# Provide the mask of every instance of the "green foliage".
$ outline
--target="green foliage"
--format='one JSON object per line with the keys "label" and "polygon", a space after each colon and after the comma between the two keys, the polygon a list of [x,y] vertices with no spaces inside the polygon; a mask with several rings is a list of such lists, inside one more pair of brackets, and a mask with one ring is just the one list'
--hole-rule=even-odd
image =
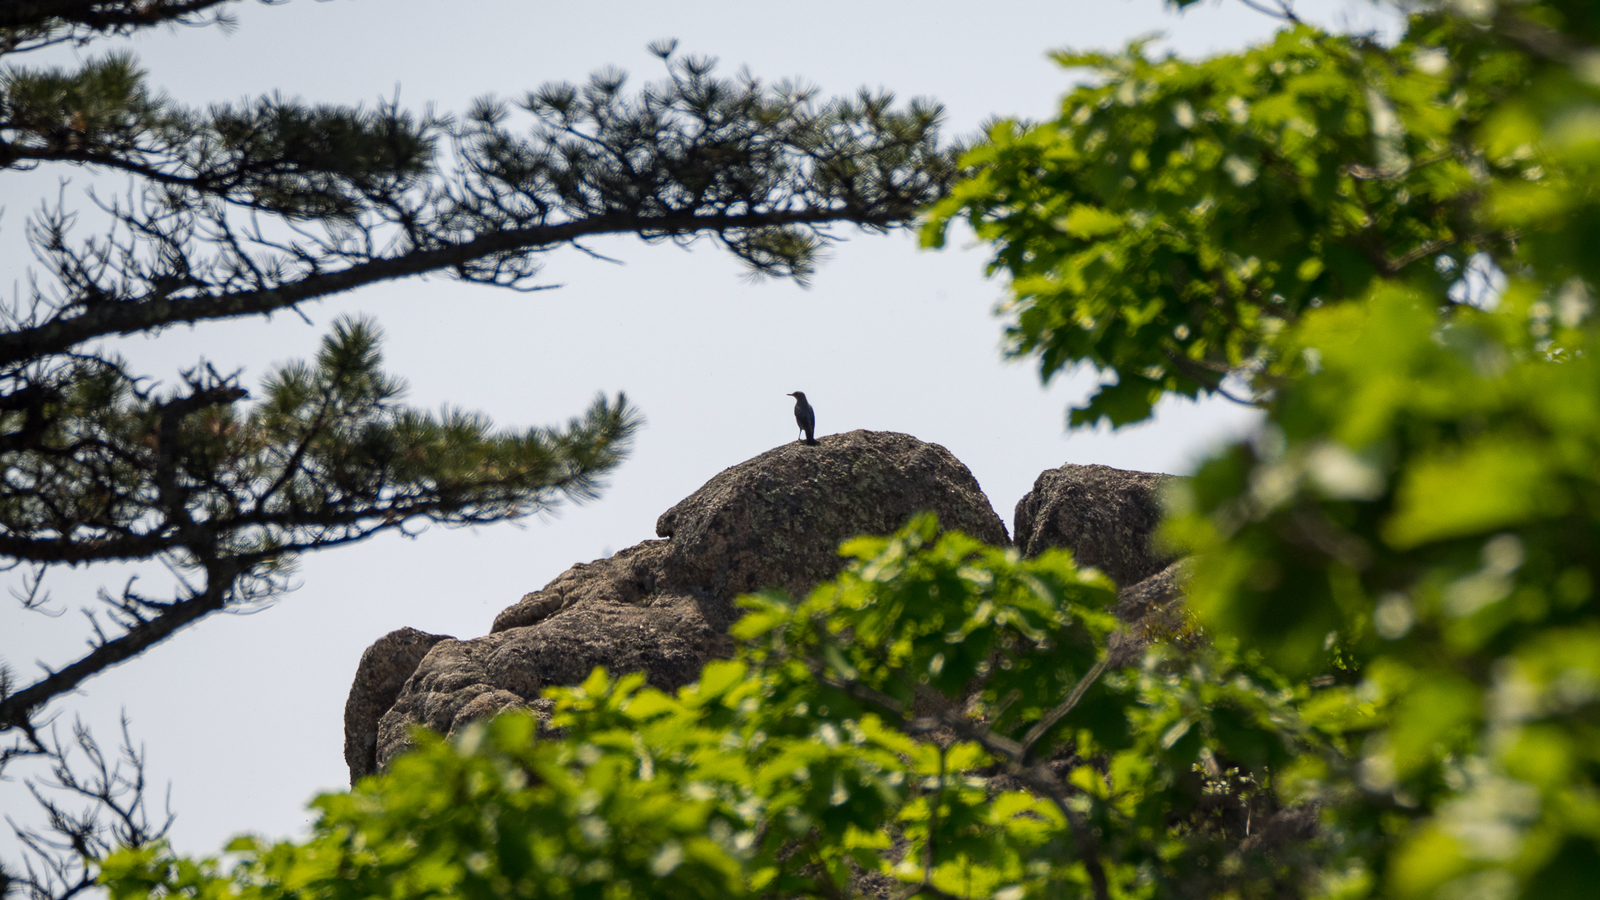
{"label": "green foliage", "polygon": [[1600,842],[1596,744],[1595,547],[1599,524],[1600,398],[1593,358],[1596,215],[1596,16],[1582,3],[1423,6],[1394,47],[1292,25],[1267,46],[1201,63],[1150,59],[1138,45],[1119,55],[1066,55],[1064,64],[1094,66],[1102,81],[1068,95],[1060,120],[1032,127],[1002,124],[966,160],[975,173],[935,210],[926,238],[937,243],[951,218],[964,215],[996,248],[994,268],[1010,276],[1013,298],[1004,308],[1014,354],[1037,354],[1045,376],[1080,361],[1116,378],[1073,421],[1137,422],[1160,396],[1222,389],[1221,373],[1241,376],[1268,413],[1260,436],[1219,453],[1176,498],[1167,540],[1198,555],[1190,601],[1210,634],[1256,648],[1276,671],[1322,684],[1299,710],[1336,750],[1276,768],[1276,786],[1322,805],[1324,831],[1342,845],[1320,889],[1335,897],[1586,896]]}
{"label": "green foliage", "polygon": [[1007,275],[1012,296],[1000,309],[1008,322],[1008,353],[1038,357],[1042,377],[1084,362],[1116,377],[1071,416],[1073,424],[1128,424],[1149,417],[1153,402],[1167,392],[1190,396],[1219,389],[1226,373],[1243,370],[1265,390],[1295,362],[1282,360],[1275,337],[1309,308],[1361,295],[1376,279],[1399,280],[1442,294],[1474,255],[1508,246],[1508,230],[1484,219],[1472,203],[1481,176],[1516,178],[1535,167],[1524,155],[1484,160],[1472,143],[1476,130],[1522,77],[1524,66],[1496,65],[1463,72],[1442,51],[1415,40],[1390,49],[1359,38],[1332,36],[1303,25],[1285,29],[1268,45],[1202,62],[1149,58],[1138,43],[1123,54],[1056,54],[1063,66],[1089,68],[1100,77],[1064,98],[1060,119],[1032,126],[1000,121],[964,160],[975,173],[934,207],[923,240],[938,246],[952,218],[963,217],[997,249],[990,270]]}
{"label": "green foliage", "polygon": [[1204,896],[1224,883],[1245,896],[1271,896],[1304,880],[1307,860],[1244,842],[1252,816],[1270,817],[1278,806],[1258,777],[1322,746],[1293,708],[1306,691],[1271,681],[1250,661],[1217,647],[1158,651],[1136,666],[1103,673],[1111,585],[1058,551],[1029,561],[955,533],[940,534],[926,515],[890,537],[848,542],[848,571],[796,603],[774,593],[747,597],[737,658],[708,664],[699,681],[670,695],[645,686],[641,676],[595,673],[581,686],[548,690],[556,705],[546,727],[521,712],[469,727],[453,741],[419,734],[419,749],[347,793],[324,795],[311,838],[269,845],[243,838],[230,846],[234,863],[177,858],[160,845],[122,851],[104,861],[104,880],[116,900],[175,893],[195,897],[840,897],[877,885],[934,897],[1102,896]]}

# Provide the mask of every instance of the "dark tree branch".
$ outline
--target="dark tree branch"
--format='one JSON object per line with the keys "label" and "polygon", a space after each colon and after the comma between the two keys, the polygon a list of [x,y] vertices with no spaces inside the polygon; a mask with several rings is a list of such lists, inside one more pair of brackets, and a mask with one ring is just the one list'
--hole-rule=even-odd
{"label": "dark tree branch", "polygon": [[1302,24],[1302,20],[1294,13],[1293,4],[1287,0],[1276,0],[1272,7],[1259,0],[1239,0],[1242,4],[1255,11],[1276,19],[1296,24]]}
{"label": "dark tree branch", "polygon": [[1175,348],[1165,347],[1163,351],[1169,362],[1183,374],[1201,384],[1207,390],[1237,404],[1257,408],[1266,408],[1268,404],[1265,400],[1241,397],[1229,391],[1224,385],[1225,377],[1235,370],[1231,367],[1223,365],[1214,367],[1202,361],[1193,359]]}
{"label": "dark tree branch", "polygon": [[203,593],[165,605],[159,615],[139,623],[119,637],[101,641],[88,653],[69,665],[49,672],[45,677],[0,699],[0,732],[20,727],[31,720],[32,715],[50,701],[74,690],[88,678],[134,657],[164,640],[181,629],[222,608],[239,571],[219,579],[212,575]]}
{"label": "dark tree branch", "polygon": [[33,49],[38,46],[64,41],[84,42],[94,35],[128,34],[136,30],[168,23],[196,25],[212,21],[228,21],[218,12],[209,17],[202,14],[233,0],[7,0],[0,4],[0,32],[8,32],[0,42],[0,52],[18,49]]}
{"label": "dark tree branch", "polygon": [[133,300],[99,305],[73,316],[53,319],[43,324],[0,333],[0,366],[15,364],[47,354],[63,352],[93,338],[151,331],[172,325],[267,313],[372,284],[459,267],[491,255],[547,249],[580,238],[612,234],[689,235],[798,224],[822,224],[844,219],[887,228],[894,221],[887,215],[864,215],[858,221],[839,209],[735,215],[680,215],[655,218],[626,214],[610,214],[586,221],[501,232],[454,244],[356,264],[340,271],[310,276],[272,288],[213,295],[174,297],[167,291],[156,291]]}
{"label": "dark tree branch", "polygon": [[100,30],[109,30],[117,28],[146,27],[193,14],[232,0],[9,0],[0,7],[0,28],[25,28],[44,24],[53,19],[83,25]]}

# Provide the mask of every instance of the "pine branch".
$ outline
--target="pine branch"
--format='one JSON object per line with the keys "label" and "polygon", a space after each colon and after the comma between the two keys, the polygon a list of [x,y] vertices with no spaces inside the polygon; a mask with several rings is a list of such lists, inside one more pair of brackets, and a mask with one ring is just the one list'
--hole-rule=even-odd
{"label": "pine branch", "polygon": [[[30,900],[66,900],[94,890],[99,884],[93,863],[115,847],[142,847],[165,837],[175,818],[170,810],[153,821],[148,811],[144,753],[135,747],[124,715],[119,756],[110,759],[81,722],[74,724],[71,746],[53,734],[27,751],[26,756],[43,759],[49,765],[51,780],[27,779],[26,784],[49,823],[44,830],[26,827],[7,818],[17,840],[26,851],[21,877],[0,870],[0,896],[7,896],[7,882],[25,889]],[[69,811],[56,797],[88,801],[82,812]],[[15,744],[0,752],[0,763],[17,757]]]}
{"label": "pine branch", "polygon": [[602,235],[645,233],[664,236],[710,234],[797,224],[820,224],[843,220],[887,228],[896,221],[885,214],[864,214],[852,219],[844,210],[824,209],[739,215],[677,215],[655,218],[615,213],[580,222],[506,231],[431,249],[422,249],[353,265],[339,271],[311,275],[270,288],[213,294],[197,293],[177,297],[178,290],[158,289],[138,297],[93,306],[75,315],[53,318],[42,324],[0,333],[0,366],[14,365],[49,354],[64,352],[94,338],[151,331],[174,325],[268,313],[372,284],[461,267],[497,254],[546,250],[578,239]]}
{"label": "pine branch", "polygon": [[[620,75],[598,74],[586,88],[547,86],[521,104],[536,126],[529,137],[507,130],[508,107],[482,100],[461,125],[431,117],[415,120],[397,108],[305,107],[275,98],[195,114],[150,96],[131,57],[107,57],[73,72],[24,72],[4,85],[12,116],[0,125],[0,162],[52,160],[117,167],[147,182],[144,194],[101,207],[116,224],[105,238],[75,245],[67,238],[73,216],[56,209],[30,225],[30,236],[60,289],[9,305],[14,327],[0,333],[0,367],[68,350],[94,338],[221,318],[263,314],[383,281],[442,271],[466,280],[529,290],[543,253],[599,235],[634,233],[648,241],[713,238],[759,273],[806,279],[835,222],[877,231],[907,226],[923,206],[943,195],[956,171],[951,151],[938,146],[939,108],[915,102],[897,109],[887,94],[816,103],[811,92],[749,80],[721,80],[696,60],[668,61],[669,80],[627,95]],[[447,136],[454,155],[436,160],[433,148]]]}
{"label": "pine branch", "polygon": [[[554,505],[561,496],[579,502],[593,496],[603,476],[621,461],[641,420],[623,397],[598,399],[585,415],[560,428],[497,433],[486,418],[457,412],[434,416],[396,403],[402,385],[381,371],[380,333],[370,321],[340,320],[313,366],[289,363],[267,379],[264,398],[243,418],[232,411],[245,392],[206,366],[188,372],[186,389],[168,397],[148,397],[122,370],[85,362],[65,374],[35,452],[9,455],[0,504],[0,551],[13,559],[44,565],[128,559],[163,559],[182,581],[177,598],[157,601],[125,589],[119,599],[105,598],[121,634],[95,633],[89,653],[0,700],[0,731],[30,728],[34,712],[97,673],[143,652],[188,625],[216,611],[270,598],[282,590],[285,568],[302,553],[352,543],[422,518],[449,526],[510,520]],[[185,573],[196,573],[198,585],[188,587]]]}
{"label": "pine branch", "polygon": [[[127,34],[139,29],[170,23],[196,25],[207,21],[202,14],[232,0],[9,0],[0,6],[0,32],[12,32],[38,40],[34,35],[57,36],[62,40],[85,41],[92,35]],[[223,17],[217,13],[211,21],[224,21]],[[0,47],[9,42],[0,40]]]}

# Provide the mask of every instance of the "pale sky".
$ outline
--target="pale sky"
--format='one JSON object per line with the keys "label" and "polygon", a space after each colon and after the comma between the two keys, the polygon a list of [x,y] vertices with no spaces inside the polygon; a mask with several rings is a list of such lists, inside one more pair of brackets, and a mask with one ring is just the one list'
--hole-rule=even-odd
{"label": "pale sky", "polygon": [[[738,263],[705,242],[691,251],[621,239],[596,243],[621,266],[566,252],[550,258],[545,279],[562,289],[525,295],[436,278],[373,287],[304,308],[312,326],[292,314],[184,329],[116,345],[142,371],[167,380],[202,354],[222,371],[242,367],[253,388],[271,364],[310,354],[339,314],[373,315],[385,329],[388,369],[409,379],[413,404],[481,409],[505,426],[553,425],[581,412],[596,393],[625,391],[649,421],[601,500],[542,520],[475,530],[432,529],[413,541],[391,536],[304,559],[297,589],[256,614],[212,616],[52,707],[63,730],[80,714],[110,744],[122,709],[146,748],[156,795],[170,781],[179,850],[212,854],[240,831],[285,838],[311,821],[304,805],[319,791],[344,788],[342,709],[359,655],[377,637],[404,625],[466,639],[486,633],[495,614],[568,568],[653,537],[655,518],[718,472],[796,437],[788,392],[804,389],[817,411],[818,436],[860,428],[904,432],[948,448],[971,469],[1009,529],[1014,506],[1040,472],[1069,462],[1183,474],[1216,443],[1248,432],[1254,414],[1227,401],[1165,404],[1154,423],[1120,432],[1065,432],[1065,410],[1084,397],[1095,375],[1081,372],[1042,388],[1031,363],[1003,363],[998,351],[1001,328],[990,312],[1005,286],[984,276],[985,249],[960,236],[947,251],[920,252],[912,235],[848,236],[805,291],[788,282],[748,283]],[[156,86],[194,106],[276,92],[320,103],[369,103],[398,94],[404,105],[456,112],[484,93],[514,97],[549,80],[580,81],[610,64],[652,81],[662,70],[645,45],[662,37],[768,80],[799,76],[833,95],[878,86],[945,104],[950,136],[970,133],[992,115],[1046,118],[1074,77],[1045,59],[1051,49],[1116,49],[1132,38],[1158,32],[1187,57],[1230,50],[1269,35],[1277,23],[1234,2],[1204,4],[1178,17],[1154,0],[1018,2],[836,2],[530,3],[525,0],[334,0],[239,6],[238,29],[156,31],[131,41]],[[56,619],[0,603],[0,657],[28,682],[38,660],[59,665],[75,657],[87,632],[79,610],[100,586],[121,587],[125,572],[58,572],[48,579]],[[68,177],[67,198],[79,196],[90,175],[64,168],[5,175],[0,257],[12,285],[22,283],[24,217]],[[1301,16],[1341,30],[1391,26],[1365,1],[1299,2]],[[0,810],[26,821],[34,811],[17,784],[0,784]],[[105,52],[107,43],[30,58],[31,66]],[[14,844],[3,835],[0,855],[14,861]]]}

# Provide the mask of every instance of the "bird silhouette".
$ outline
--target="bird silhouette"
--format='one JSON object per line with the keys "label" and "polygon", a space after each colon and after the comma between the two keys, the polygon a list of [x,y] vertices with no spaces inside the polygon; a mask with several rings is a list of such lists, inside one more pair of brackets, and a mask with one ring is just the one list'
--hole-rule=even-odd
{"label": "bird silhouette", "polygon": [[796,398],[794,413],[797,424],[803,433],[807,444],[815,444],[814,434],[815,426],[815,413],[803,392],[797,391],[787,395]]}

